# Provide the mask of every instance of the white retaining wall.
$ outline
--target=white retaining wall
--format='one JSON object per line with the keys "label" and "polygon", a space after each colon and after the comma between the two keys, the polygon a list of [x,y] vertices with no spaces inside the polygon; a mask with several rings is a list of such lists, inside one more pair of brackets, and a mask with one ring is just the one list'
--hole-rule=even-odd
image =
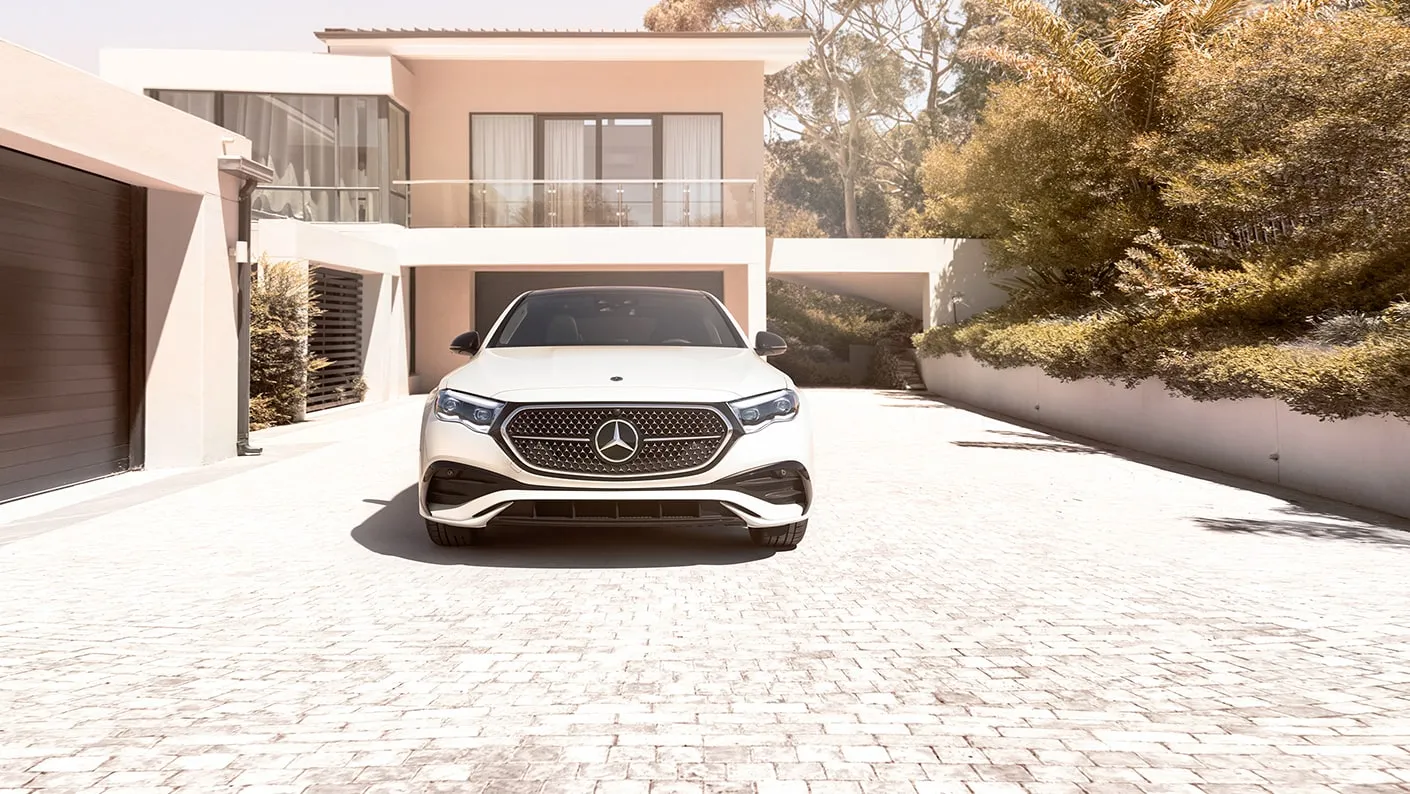
{"label": "white retaining wall", "polygon": [[929,392],[1019,419],[1099,441],[1410,518],[1410,421],[1365,417],[1342,421],[1326,421],[1296,412],[1280,401],[1267,399],[1201,402],[1167,391],[1159,381],[1149,380],[1131,389],[1097,380],[1062,382],[1033,367],[994,370],[966,356],[921,359],[921,371]]}

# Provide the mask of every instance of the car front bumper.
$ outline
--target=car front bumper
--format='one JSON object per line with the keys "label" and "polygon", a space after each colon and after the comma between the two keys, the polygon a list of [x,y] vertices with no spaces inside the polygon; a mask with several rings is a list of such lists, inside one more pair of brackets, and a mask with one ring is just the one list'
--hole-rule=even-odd
{"label": "car front bumper", "polygon": [[812,438],[806,414],[737,438],[710,468],[687,476],[625,481],[570,479],[543,475],[521,468],[492,437],[459,424],[439,420],[428,410],[423,419],[418,502],[422,517],[449,525],[471,528],[513,524],[595,526],[707,524],[740,526],[757,529],[785,526],[807,519],[812,505]]}

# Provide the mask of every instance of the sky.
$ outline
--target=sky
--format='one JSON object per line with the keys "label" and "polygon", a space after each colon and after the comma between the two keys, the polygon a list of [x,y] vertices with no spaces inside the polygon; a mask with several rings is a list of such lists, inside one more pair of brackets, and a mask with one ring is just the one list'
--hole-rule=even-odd
{"label": "sky", "polygon": [[219,0],[0,0],[0,37],[86,71],[97,72],[100,48],[167,48],[323,51],[313,32],[331,27],[551,28],[638,29],[651,0],[336,0],[242,0],[232,3]]}

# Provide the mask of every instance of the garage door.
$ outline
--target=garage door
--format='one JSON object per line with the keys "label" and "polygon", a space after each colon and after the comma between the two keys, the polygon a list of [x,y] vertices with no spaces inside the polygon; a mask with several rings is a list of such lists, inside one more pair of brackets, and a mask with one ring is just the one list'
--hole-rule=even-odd
{"label": "garage door", "polygon": [[682,288],[704,290],[724,301],[724,274],[720,271],[625,271],[618,272],[476,272],[475,277],[475,301],[474,313],[476,329],[483,337],[509,304],[522,293],[530,290],[582,286],[649,286]]}
{"label": "garage door", "polygon": [[132,187],[0,147],[0,502],[123,471],[133,466],[133,387],[134,303],[134,258],[134,207],[144,203]]}

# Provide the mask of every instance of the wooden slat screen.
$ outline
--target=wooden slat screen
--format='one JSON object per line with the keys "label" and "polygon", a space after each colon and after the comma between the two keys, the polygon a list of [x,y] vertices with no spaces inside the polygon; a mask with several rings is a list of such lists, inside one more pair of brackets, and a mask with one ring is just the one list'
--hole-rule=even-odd
{"label": "wooden slat screen", "polygon": [[363,281],[362,275],[315,267],[311,273],[315,303],[322,312],[314,318],[310,347],[310,356],[330,361],[328,366],[310,375],[307,412],[359,402],[357,383],[362,376],[364,362],[363,355],[362,323]]}

